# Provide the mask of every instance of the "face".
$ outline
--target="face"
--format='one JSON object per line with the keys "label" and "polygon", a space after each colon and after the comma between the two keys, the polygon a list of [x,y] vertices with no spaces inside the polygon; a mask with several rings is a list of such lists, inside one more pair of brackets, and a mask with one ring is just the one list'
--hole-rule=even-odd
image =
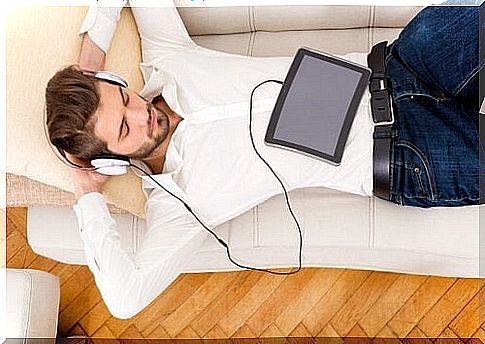
{"label": "face", "polygon": [[142,159],[154,157],[158,153],[157,149],[168,135],[169,129],[169,118],[166,112],[141,98],[138,94],[128,89],[102,82],[98,82],[98,87],[100,95],[100,103],[95,114],[97,120],[94,129],[95,135],[106,142],[109,150],[116,154],[125,155],[131,158],[138,159]]}

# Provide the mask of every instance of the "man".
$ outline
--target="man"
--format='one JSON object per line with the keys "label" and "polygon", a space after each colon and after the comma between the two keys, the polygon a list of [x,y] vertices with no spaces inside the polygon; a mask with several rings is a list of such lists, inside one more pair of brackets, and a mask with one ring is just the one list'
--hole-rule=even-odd
{"label": "man", "polygon": [[[91,74],[72,66],[61,70],[50,80],[46,92],[49,136],[52,143],[69,154],[70,158],[80,163],[99,153],[123,154],[143,162],[157,180],[186,202],[207,225],[214,227],[244,212],[281,191],[273,176],[256,156],[250,144],[248,128],[248,108],[249,96],[254,86],[267,79],[283,79],[292,58],[256,58],[218,52],[197,46],[190,38],[172,2],[168,1],[163,8],[132,8],[142,40],[143,57],[142,70],[146,85],[139,94],[127,88],[96,80]],[[392,89],[393,105],[396,116],[393,146],[393,175],[390,181],[390,201],[413,206],[454,206],[478,203],[478,33],[478,8],[435,8],[422,11],[387,50],[386,60]],[[72,170],[78,201],[75,208],[85,246],[87,261],[106,304],[115,317],[128,318],[139,312],[173,281],[209,235],[182,204],[141,174],[146,197],[147,233],[134,256],[122,251],[116,228],[100,192],[107,178],[95,172]],[[335,166],[304,156],[265,146],[262,142],[268,119],[279,91],[277,85],[268,85],[258,90],[253,109],[253,132],[257,148],[284,181],[288,190],[305,187],[321,186],[366,196],[372,196],[372,137],[373,127],[368,96],[364,96],[354,121],[341,165]],[[89,12],[80,31],[84,34],[79,64],[82,70],[99,70],[104,68],[104,60],[121,8],[93,8]],[[366,65],[366,54],[345,54],[347,58]]]}

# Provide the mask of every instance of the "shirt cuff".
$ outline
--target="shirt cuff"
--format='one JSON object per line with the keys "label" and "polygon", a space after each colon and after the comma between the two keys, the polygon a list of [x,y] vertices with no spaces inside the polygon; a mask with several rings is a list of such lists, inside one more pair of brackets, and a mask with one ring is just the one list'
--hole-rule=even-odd
{"label": "shirt cuff", "polygon": [[120,14],[120,9],[107,8],[95,6],[90,6],[79,31],[79,36],[87,32],[91,40],[101,49],[106,53],[108,51]]}
{"label": "shirt cuff", "polygon": [[90,192],[80,197],[77,202],[73,207],[73,209],[76,214],[78,222],[80,232],[85,235],[87,230],[92,226],[88,226],[89,222],[100,218],[107,217],[111,217],[104,197],[101,193],[97,192]]}

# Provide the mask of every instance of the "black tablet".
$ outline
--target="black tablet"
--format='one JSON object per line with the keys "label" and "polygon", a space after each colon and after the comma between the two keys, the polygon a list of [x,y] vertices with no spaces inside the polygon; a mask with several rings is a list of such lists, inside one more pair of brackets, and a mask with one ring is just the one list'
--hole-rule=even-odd
{"label": "black tablet", "polygon": [[265,137],[265,144],[285,148],[319,158],[334,164],[340,164],[350,129],[361,100],[369,81],[371,71],[368,67],[308,48],[300,48],[297,52],[282,86],[268,125]]}

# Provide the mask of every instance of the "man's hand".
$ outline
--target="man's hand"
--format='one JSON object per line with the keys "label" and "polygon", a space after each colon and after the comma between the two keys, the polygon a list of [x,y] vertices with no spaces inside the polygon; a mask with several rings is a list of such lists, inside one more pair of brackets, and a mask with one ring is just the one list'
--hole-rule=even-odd
{"label": "man's hand", "polygon": [[[78,199],[85,194],[92,192],[101,192],[103,186],[109,178],[109,176],[101,174],[95,171],[85,171],[73,168],[70,171],[71,177],[75,187],[74,192],[77,200]],[[67,153],[66,154],[69,160],[79,165],[84,166],[89,166],[85,161]]]}

